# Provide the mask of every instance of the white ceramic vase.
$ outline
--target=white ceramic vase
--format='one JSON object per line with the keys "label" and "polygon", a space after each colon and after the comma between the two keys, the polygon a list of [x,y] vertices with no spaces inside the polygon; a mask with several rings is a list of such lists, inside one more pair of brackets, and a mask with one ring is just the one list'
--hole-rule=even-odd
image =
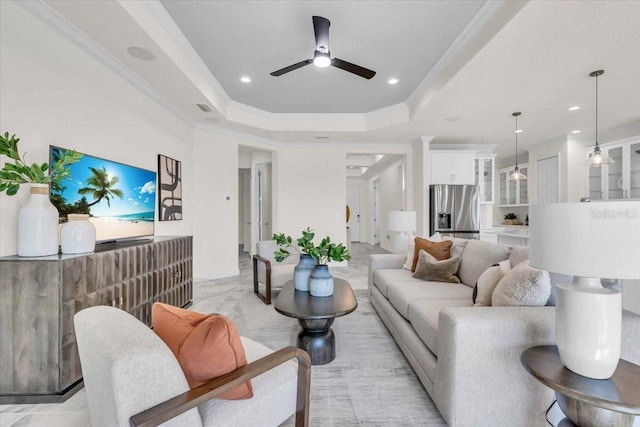
{"label": "white ceramic vase", "polygon": [[46,184],[31,184],[31,194],[27,203],[20,208],[18,215],[18,255],[24,257],[33,257],[54,255],[58,255],[58,212],[49,199],[49,186]]}
{"label": "white ceramic vase", "polygon": [[62,225],[60,233],[61,250],[63,254],[76,254],[93,252],[95,250],[96,236],[96,230],[94,225],[89,222],[89,214],[67,214],[68,222]]}

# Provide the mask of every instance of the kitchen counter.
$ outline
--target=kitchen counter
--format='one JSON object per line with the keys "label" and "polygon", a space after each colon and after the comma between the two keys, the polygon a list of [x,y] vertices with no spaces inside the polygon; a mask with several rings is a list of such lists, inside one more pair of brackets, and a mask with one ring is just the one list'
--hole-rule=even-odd
{"label": "kitchen counter", "polygon": [[506,225],[497,225],[492,228],[481,229],[480,240],[495,242],[513,246],[517,245],[524,246],[528,246],[528,242],[529,238],[528,233],[528,226]]}

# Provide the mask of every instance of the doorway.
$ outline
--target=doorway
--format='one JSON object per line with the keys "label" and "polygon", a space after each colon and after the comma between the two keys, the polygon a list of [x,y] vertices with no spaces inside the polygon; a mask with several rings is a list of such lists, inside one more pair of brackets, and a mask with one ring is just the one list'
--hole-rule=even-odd
{"label": "doorway", "polygon": [[272,235],[272,208],[271,185],[271,163],[260,163],[256,165],[256,197],[258,233],[257,239],[258,241],[271,239]]}
{"label": "doorway", "polygon": [[347,206],[350,212],[349,219],[347,223],[347,227],[350,231],[351,239],[352,242],[361,242],[360,217],[360,185],[347,185]]}

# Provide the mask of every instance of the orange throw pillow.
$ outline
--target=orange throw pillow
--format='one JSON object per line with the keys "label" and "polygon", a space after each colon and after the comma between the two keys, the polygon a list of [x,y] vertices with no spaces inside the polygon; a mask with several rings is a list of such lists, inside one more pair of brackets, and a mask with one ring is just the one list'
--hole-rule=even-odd
{"label": "orange throw pillow", "polygon": [[437,261],[445,260],[450,258],[450,249],[453,243],[452,241],[448,240],[440,242],[433,242],[423,238],[415,237],[415,247],[411,271],[415,272],[420,250],[423,250],[433,256]]}
{"label": "orange throw pillow", "polygon": [[[234,324],[226,316],[218,314],[206,315],[161,303],[154,303],[152,309],[152,324],[155,332],[167,345],[175,355],[183,370],[190,387],[195,388],[211,379],[219,377],[247,364],[246,356],[241,341]],[[253,396],[251,381],[247,382],[220,395],[220,399],[231,400],[248,399]]]}

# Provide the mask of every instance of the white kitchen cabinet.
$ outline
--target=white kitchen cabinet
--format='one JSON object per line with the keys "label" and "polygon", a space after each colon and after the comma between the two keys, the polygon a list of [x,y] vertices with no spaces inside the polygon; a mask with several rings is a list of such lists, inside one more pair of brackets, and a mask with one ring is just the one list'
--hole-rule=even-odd
{"label": "white kitchen cabinet", "polygon": [[[629,139],[601,145],[601,150],[614,160],[613,164],[587,168],[587,193],[592,200],[617,200],[640,199],[640,135]],[[586,158],[593,151],[593,147],[586,151]]]}
{"label": "white kitchen cabinet", "polygon": [[[501,169],[498,171],[499,183],[499,206],[503,206],[507,207],[512,206],[527,206],[529,201],[528,194],[528,180],[510,181],[507,179],[514,169],[512,166],[508,168]],[[528,163],[518,164],[519,171],[525,175],[528,175]]]}
{"label": "white kitchen cabinet", "polygon": [[495,201],[494,181],[495,173],[494,157],[481,157],[475,159],[475,184],[478,186],[480,195],[479,199],[481,204],[493,204]]}
{"label": "white kitchen cabinet", "polygon": [[475,185],[475,180],[474,172],[475,168],[475,157],[473,153],[461,152],[441,152],[431,151],[430,156],[431,160],[430,164],[431,168],[431,184]]}

